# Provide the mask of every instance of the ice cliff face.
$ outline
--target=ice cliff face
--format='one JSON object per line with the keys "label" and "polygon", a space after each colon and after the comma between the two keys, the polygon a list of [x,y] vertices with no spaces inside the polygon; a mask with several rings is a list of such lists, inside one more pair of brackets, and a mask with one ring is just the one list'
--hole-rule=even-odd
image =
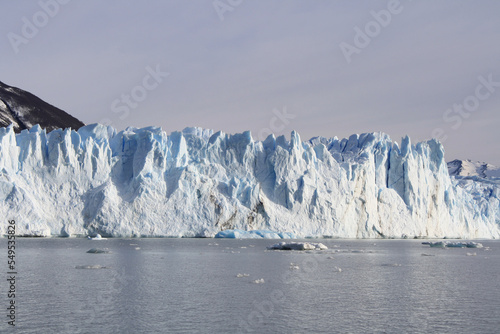
{"label": "ice cliff face", "polygon": [[[16,135],[12,128],[0,128],[0,211],[5,220],[16,219],[18,234],[35,235],[83,235],[97,233],[108,236],[213,236],[219,231],[229,229],[255,230],[259,229],[295,233],[298,237],[327,236],[353,238],[404,237],[431,237],[500,238],[499,188],[495,185],[484,187],[473,180],[470,188],[449,177],[442,145],[433,140],[412,145],[409,138],[404,138],[400,147],[384,134],[378,133],[354,135],[347,139],[316,138],[304,143],[296,132],[292,132],[290,141],[272,135],[262,142],[253,140],[249,132],[232,135],[193,128],[167,135],[158,128],[129,129],[118,133],[112,128],[99,125],[88,125],[76,131],[58,130],[47,133],[37,126]],[[0,231],[6,234],[6,222]]]}

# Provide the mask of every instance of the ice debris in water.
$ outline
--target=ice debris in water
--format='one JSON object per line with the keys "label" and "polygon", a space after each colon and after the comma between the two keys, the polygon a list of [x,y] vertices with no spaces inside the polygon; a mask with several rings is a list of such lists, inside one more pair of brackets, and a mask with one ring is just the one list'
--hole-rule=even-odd
{"label": "ice debris in water", "polygon": [[107,248],[103,249],[95,248],[93,248],[89,250],[88,249],[87,253],[96,254],[110,253],[109,252],[109,250]]}
{"label": "ice debris in water", "polygon": [[241,274],[243,273],[239,273],[235,276],[238,278],[249,277],[250,275],[245,273]]}
{"label": "ice debris in water", "polygon": [[439,241],[437,242],[422,242],[422,244],[427,245],[431,247],[438,248],[446,248],[444,247],[451,248],[483,248],[483,246],[481,243],[473,242],[474,241],[466,242],[453,242],[443,241]]}
{"label": "ice debris in water", "polygon": [[422,242],[423,245],[429,245],[430,247],[437,248],[444,248],[446,245],[446,243],[442,241],[438,241],[440,242]]}
{"label": "ice debris in water", "polygon": [[251,282],[257,284],[261,284],[265,283],[265,281],[262,277],[261,279],[257,279]]}
{"label": "ice debris in water", "polygon": [[81,266],[77,266],[74,268],[79,269],[107,269],[107,267],[99,265],[79,265]]}
{"label": "ice debris in water", "polygon": [[107,240],[107,238],[103,238],[100,234],[96,234],[96,236],[94,237],[88,236],[88,239],[91,240]]}
{"label": "ice debris in water", "polygon": [[294,263],[290,263],[290,269],[293,270],[297,270],[301,268],[296,264]]}
{"label": "ice debris in water", "polygon": [[293,233],[289,232],[277,232],[266,230],[257,230],[245,231],[238,229],[229,229],[222,231],[218,232],[215,236],[215,238],[219,238],[242,239],[294,239],[297,237]]}
{"label": "ice debris in water", "polygon": [[297,242],[281,242],[267,247],[267,249],[272,250],[326,250],[329,248],[328,247],[321,243],[298,242]]}

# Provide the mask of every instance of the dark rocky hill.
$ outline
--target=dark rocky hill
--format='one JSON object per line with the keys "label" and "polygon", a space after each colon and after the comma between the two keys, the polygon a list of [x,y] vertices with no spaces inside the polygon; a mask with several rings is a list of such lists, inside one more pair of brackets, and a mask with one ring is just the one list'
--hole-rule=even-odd
{"label": "dark rocky hill", "polygon": [[25,129],[29,129],[34,125],[38,124],[49,132],[58,128],[70,128],[77,129],[86,124],[75,118],[64,111],[46,102],[34,95],[28,92],[18,88],[10,86],[0,82],[0,126],[3,127],[13,124],[15,132],[19,132]]}

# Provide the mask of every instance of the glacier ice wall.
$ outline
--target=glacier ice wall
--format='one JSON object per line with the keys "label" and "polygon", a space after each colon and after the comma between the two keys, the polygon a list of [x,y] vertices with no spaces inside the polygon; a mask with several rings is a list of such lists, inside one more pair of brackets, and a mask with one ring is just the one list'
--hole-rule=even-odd
{"label": "glacier ice wall", "polygon": [[264,141],[255,141],[249,132],[231,135],[198,128],[189,128],[169,135],[155,127],[138,129],[132,128],[117,133],[113,128],[95,124],[73,131],[69,129],[47,133],[38,126],[15,135],[12,127],[0,128],[0,210],[5,221],[1,226],[1,234],[6,234],[6,219],[16,219],[18,235],[65,236],[99,233],[106,236],[213,236],[220,231],[230,229],[254,230],[259,229],[294,233],[300,237],[316,237],[327,236],[351,238],[414,237],[498,238],[500,234],[499,191],[496,185],[483,186],[478,181],[469,186],[449,177],[442,145],[434,140],[413,145],[408,137],[404,138],[400,146],[383,133],[353,135],[347,139],[314,138],[304,143],[296,132],[292,132],[290,141],[271,135]]}

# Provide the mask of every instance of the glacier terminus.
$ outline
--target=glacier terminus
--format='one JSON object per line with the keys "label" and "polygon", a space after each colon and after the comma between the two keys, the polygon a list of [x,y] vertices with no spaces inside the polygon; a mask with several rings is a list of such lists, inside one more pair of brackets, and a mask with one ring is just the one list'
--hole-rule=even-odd
{"label": "glacier terminus", "polygon": [[[490,177],[450,175],[441,142],[434,140],[412,144],[408,137],[403,138],[400,145],[383,133],[367,133],[343,139],[318,137],[303,142],[298,133],[292,131],[290,140],[272,135],[263,141],[254,140],[250,132],[232,135],[199,128],[189,128],[169,134],[156,127],[130,128],[119,132],[108,126],[93,123],[77,130],[57,129],[48,133],[37,125],[16,135],[12,126],[0,129],[0,210],[4,219],[15,219],[19,236],[83,236],[99,234],[106,237],[213,237],[220,232],[234,230],[240,235],[254,231],[268,231],[272,235],[304,237],[371,238],[500,238],[500,177]],[[2,234],[6,234],[6,226],[1,224]]]}

